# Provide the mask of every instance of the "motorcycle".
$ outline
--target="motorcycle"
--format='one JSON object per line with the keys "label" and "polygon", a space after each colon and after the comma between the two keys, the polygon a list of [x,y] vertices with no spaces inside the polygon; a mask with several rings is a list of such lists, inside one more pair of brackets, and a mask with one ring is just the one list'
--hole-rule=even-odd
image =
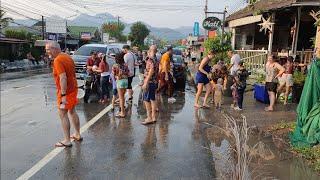
{"label": "motorcycle", "polygon": [[84,99],[84,103],[88,103],[90,98],[91,94],[94,94],[99,95],[100,93],[100,74],[98,73],[91,73],[93,74],[88,74],[84,79],[84,85],[83,87],[85,92]]}

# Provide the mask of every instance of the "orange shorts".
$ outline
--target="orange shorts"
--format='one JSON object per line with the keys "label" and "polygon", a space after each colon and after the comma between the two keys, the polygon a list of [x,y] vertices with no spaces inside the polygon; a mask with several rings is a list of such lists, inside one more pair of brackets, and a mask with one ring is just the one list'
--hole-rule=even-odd
{"label": "orange shorts", "polygon": [[[77,95],[78,94],[77,90],[75,91],[74,91],[70,93],[69,92],[66,96],[66,102],[67,102],[65,106],[65,109],[70,110],[74,108],[76,108],[74,107],[78,104],[78,100]],[[58,94],[57,97],[57,102],[58,108],[60,108],[61,100],[62,98],[60,94]]]}

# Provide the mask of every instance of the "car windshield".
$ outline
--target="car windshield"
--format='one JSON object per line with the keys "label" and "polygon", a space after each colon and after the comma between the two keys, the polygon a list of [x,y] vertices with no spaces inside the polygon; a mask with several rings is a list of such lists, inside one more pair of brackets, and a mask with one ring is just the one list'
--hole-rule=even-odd
{"label": "car windshield", "polygon": [[180,56],[173,56],[173,63],[181,63],[179,64],[184,63],[182,57]]}
{"label": "car windshield", "polygon": [[173,49],[173,54],[176,55],[182,55],[182,51],[178,49]]}
{"label": "car windshield", "polygon": [[83,46],[81,47],[74,53],[75,55],[90,56],[90,53],[93,51],[99,52],[106,53],[107,49],[106,47],[101,47],[87,46]]}

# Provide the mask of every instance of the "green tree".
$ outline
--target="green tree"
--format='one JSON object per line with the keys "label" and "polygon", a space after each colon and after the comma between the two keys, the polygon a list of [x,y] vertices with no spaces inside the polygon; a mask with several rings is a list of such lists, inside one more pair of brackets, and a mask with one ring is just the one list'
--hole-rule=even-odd
{"label": "green tree", "polygon": [[115,38],[121,42],[125,42],[127,39],[127,38],[124,34],[123,36],[123,31],[125,28],[125,24],[121,22],[120,21],[118,25],[118,22],[107,22],[109,23],[105,23],[102,25],[102,29],[104,33],[108,33],[110,37]]}
{"label": "green tree", "polygon": [[[220,60],[224,60],[227,64],[229,61],[229,59],[226,52],[232,49],[231,42],[232,33],[225,33],[223,37],[220,32],[215,38],[211,38],[207,39],[204,43],[205,50],[205,54],[207,54],[209,50],[213,49],[214,50],[218,52],[213,60],[213,62],[214,64]],[[221,43],[221,39],[223,38],[223,43]]]}
{"label": "green tree", "polygon": [[5,13],[6,13],[4,10],[0,9],[0,29],[2,29],[8,26],[9,22],[13,21],[13,19],[9,17],[5,17]]}
{"label": "green tree", "polygon": [[144,45],[144,39],[149,35],[150,31],[147,27],[146,25],[145,25],[141,22],[135,22],[131,27],[131,32],[129,34],[128,39],[131,40],[132,44],[132,45],[140,47]]}
{"label": "green tree", "polygon": [[28,31],[22,30],[15,30],[9,29],[4,32],[6,33],[4,33],[7,38],[12,38],[24,40],[30,40],[32,36],[32,34],[27,32]]}

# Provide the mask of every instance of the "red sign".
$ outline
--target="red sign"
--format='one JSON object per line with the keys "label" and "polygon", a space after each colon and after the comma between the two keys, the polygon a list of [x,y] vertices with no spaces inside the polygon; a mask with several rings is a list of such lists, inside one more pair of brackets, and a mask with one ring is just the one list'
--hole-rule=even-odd
{"label": "red sign", "polygon": [[215,38],[217,35],[216,31],[208,31],[208,38]]}
{"label": "red sign", "polygon": [[91,38],[91,33],[89,32],[81,32],[81,39],[84,40],[91,40],[92,36]]}

